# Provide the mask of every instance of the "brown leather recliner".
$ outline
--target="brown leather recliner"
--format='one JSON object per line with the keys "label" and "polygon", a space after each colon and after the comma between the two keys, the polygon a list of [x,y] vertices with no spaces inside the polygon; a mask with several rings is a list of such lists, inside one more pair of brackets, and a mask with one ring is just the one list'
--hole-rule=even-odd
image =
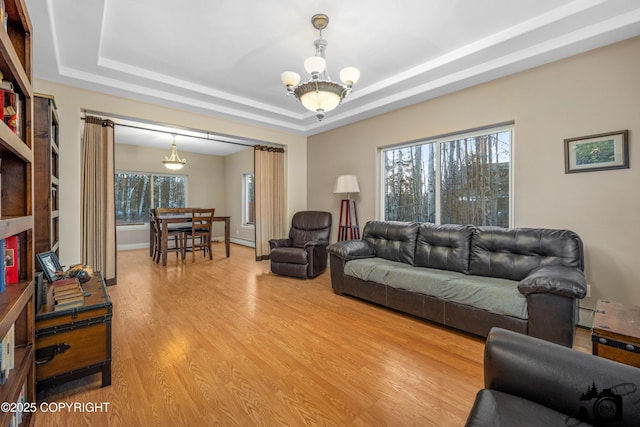
{"label": "brown leather recliner", "polygon": [[312,278],[322,273],[326,269],[328,256],[326,249],[329,243],[332,218],[331,213],[319,211],[302,211],[294,214],[288,238],[269,240],[270,249],[271,271],[276,274],[307,279]]}

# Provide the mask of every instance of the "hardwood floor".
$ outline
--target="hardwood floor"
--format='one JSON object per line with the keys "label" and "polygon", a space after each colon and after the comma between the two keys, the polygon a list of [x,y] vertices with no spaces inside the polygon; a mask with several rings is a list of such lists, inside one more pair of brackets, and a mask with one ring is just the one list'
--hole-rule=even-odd
{"label": "hardwood floor", "polygon": [[[271,275],[268,262],[255,262],[252,249],[233,244],[230,258],[224,258],[224,244],[214,244],[214,261],[199,257],[193,265],[170,256],[166,268],[152,262],[147,249],[118,253],[118,285],[108,288],[113,302],[113,385],[101,389],[99,374],[61,386],[40,397],[40,402],[97,403],[108,402],[108,411],[76,411],[38,412],[35,426],[318,426],[429,426],[463,426],[476,393],[482,386],[484,340],[331,292],[329,272],[309,281]],[[583,329],[576,342],[582,342],[586,333]]]}

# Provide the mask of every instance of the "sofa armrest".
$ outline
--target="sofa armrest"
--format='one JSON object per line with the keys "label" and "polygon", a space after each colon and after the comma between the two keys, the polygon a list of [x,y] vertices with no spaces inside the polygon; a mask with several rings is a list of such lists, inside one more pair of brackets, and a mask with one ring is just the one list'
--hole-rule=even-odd
{"label": "sofa armrest", "polygon": [[345,241],[339,242],[333,244],[328,247],[328,252],[340,258],[344,261],[355,259],[375,257],[375,249],[368,241],[362,240],[349,240]]}
{"label": "sofa armrest", "polygon": [[291,247],[292,245],[292,239],[290,238],[283,238],[279,239],[270,239],[269,242],[270,249],[273,249],[279,247]]}
{"label": "sofa armrest", "polygon": [[519,282],[518,287],[519,292],[526,296],[536,293],[549,293],[576,299],[581,299],[585,297],[587,292],[586,280],[583,273],[579,268],[575,268],[560,266],[543,266],[534,270],[526,277]]}
{"label": "sofa armrest", "polygon": [[[552,409],[576,419],[580,419],[594,425],[616,425],[635,426],[640,425],[640,407],[637,403],[640,392],[640,369],[578,351],[532,337],[499,328],[493,328],[487,338],[485,350],[484,367],[485,388],[513,395]],[[610,405],[600,413],[594,413],[598,406],[598,399],[602,399],[602,405]],[[611,409],[616,412],[607,412],[606,409]],[[602,417],[613,417],[606,420]]]}

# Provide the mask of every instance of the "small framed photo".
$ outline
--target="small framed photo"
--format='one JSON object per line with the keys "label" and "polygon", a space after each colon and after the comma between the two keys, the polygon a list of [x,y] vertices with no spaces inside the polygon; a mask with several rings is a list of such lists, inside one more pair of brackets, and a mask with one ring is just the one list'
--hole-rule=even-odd
{"label": "small framed photo", "polygon": [[570,173],[629,168],[628,130],[600,134],[567,139],[564,140],[565,146],[565,173]]}
{"label": "small framed photo", "polygon": [[53,251],[47,251],[36,255],[39,264],[48,282],[51,283],[59,279],[57,273],[62,271],[62,268],[57,257]]}

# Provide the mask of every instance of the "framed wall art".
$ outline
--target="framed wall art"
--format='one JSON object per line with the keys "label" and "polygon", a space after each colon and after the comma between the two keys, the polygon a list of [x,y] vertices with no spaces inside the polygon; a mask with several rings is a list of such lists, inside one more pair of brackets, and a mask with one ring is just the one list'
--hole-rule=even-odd
{"label": "framed wall art", "polygon": [[619,131],[588,136],[566,139],[564,140],[565,148],[565,173],[570,173],[629,168],[628,130]]}

